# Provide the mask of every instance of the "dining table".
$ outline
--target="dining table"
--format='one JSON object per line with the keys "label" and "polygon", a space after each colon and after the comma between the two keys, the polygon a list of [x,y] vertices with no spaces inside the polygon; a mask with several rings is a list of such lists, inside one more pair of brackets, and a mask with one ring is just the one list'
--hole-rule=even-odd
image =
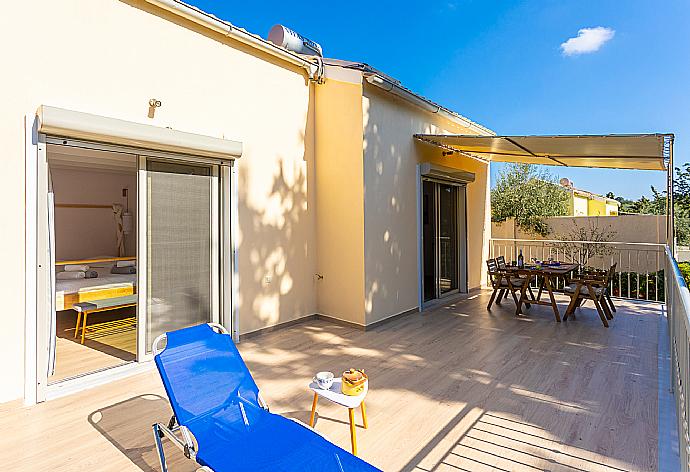
{"label": "dining table", "polygon": [[[568,277],[579,269],[579,264],[574,263],[554,262],[543,262],[545,263],[527,264],[522,267],[512,265],[507,266],[507,270],[512,272],[519,277],[528,277],[531,282],[531,278],[536,278],[538,291],[536,297],[529,288],[531,283],[524,284],[520,292],[516,309],[516,316],[521,315],[523,305],[543,305],[552,307],[556,321],[561,323],[561,318],[554,294],[556,287],[556,282],[558,278],[563,278],[567,281]],[[548,294],[550,300],[542,300],[542,295],[545,290]]]}

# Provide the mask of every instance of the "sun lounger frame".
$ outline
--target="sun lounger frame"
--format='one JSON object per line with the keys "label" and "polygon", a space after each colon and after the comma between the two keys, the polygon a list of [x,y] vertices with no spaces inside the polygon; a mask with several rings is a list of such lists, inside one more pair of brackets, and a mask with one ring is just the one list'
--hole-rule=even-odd
{"label": "sun lounger frame", "polygon": [[[158,454],[162,472],[168,472],[167,464],[161,438],[167,437],[171,442],[175,446],[182,451],[186,458],[196,461],[196,442],[193,435],[189,429],[178,424],[177,419],[173,413],[168,425],[156,423],[152,426],[156,447]],[[160,346],[161,342],[166,339],[166,334],[164,333],[156,337],[152,345],[153,356],[159,354],[163,350]],[[217,323],[207,323],[221,334],[229,335],[229,332],[221,325]],[[259,405],[268,412],[269,408],[259,391],[258,396]],[[213,472],[213,469],[204,466],[197,469],[197,472]]]}

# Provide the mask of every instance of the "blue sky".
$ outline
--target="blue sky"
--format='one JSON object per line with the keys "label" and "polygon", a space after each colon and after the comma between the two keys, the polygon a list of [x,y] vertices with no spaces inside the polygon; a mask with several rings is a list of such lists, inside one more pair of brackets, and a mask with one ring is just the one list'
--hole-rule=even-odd
{"label": "blue sky", "polygon": [[[406,86],[502,134],[588,134],[652,132],[675,132],[675,162],[688,162],[690,147],[690,3],[685,0],[654,1],[628,0],[611,1],[551,0],[501,1],[463,0],[415,2],[410,1],[292,2],[266,0],[259,2],[230,2],[219,0],[190,0],[195,5],[265,38],[271,26],[279,22],[322,44],[326,56],[365,62],[402,81]],[[664,187],[664,175],[659,172],[553,168],[555,175],[572,179],[578,187],[600,193],[612,192],[632,199],[650,193],[649,186]],[[560,46],[583,28],[608,27],[614,35],[595,52],[565,56]],[[492,180],[500,166],[493,165]]]}

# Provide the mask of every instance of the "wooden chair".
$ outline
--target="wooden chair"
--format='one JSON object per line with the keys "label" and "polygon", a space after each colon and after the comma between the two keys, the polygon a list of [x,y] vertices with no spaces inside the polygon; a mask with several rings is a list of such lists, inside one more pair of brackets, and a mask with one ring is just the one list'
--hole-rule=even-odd
{"label": "wooden chair", "polygon": [[564,316],[564,321],[573,313],[575,309],[581,306],[584,301],[589,300],[593,301],[602,322],[605,327],[609,327],[608,321],[614,318],[608,301],[611,297],[607,297],[608,293],[609,283],[615,272],[615,264],[603,275],[590,272],[584,272],[576,278],[570,279],[570,283],[564,287],[564,292],[570,296],[571,300]]}
{"label": "wooden chair", "polygon": [[506,270],[507,268],[506,262],[504,256],[498,256],[496,259],[496,261],[497,265],[500,270]]}
{"label": "wooden chair", "polygon": [[[499,270],[503,271],[507,270],[507,265],[504,256],[499,256],[497,257],[496,258],[496,263],[498,267]],[[496,301],[497,304],[500,304],[501,300],[506,298],[508,294],[508,290],[501,290],[498,297]]]}
{"label": "wooden chair", "polygon": [[[504,256],[496,256],[496,262],[499,270],[503,271],[507,271],[508,269]],[[532,287],[528,284],[527,289],[530,295],[532,300],[535,300],[535,296],[532,290]],[[503,299],[507,298],[507,291],[503,291]],[[496,301],[500,304],[500,297]],[[529,308],[529,304],[525,305]],[[524,277],[519,277],[522,278]]]}
{"label": "wooden chair", "polygon": [[[521,292],[524,285],[529,283],[529,277],[522,278],[504,269],[500,269],[495,259],[490,259],[486,261],[489,276],[493,291],[487,307],[489,311],[495,300],[498,305],[502,299],[509,291],[512,296],[516,305],[518,305],[518,299],[515,292]],[[504,265],[505,268],[505,260]]]}
{"label": "wooden chair", "polygon": [[606,287],[605,300],[608,304],[612,314],[616,312],[616,308],[611,298],[611,283],[614,279],[617,265],[615,262],[608,270],[597,269],[593,268],[585,268],[584,271],[588,274],[593,274],[597,277],[602,279],[601,287]]}

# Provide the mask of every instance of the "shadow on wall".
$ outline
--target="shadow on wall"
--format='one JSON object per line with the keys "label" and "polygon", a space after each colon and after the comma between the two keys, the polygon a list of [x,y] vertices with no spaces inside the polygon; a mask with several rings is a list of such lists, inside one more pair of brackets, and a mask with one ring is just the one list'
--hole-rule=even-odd
{"label": "shadow on wall", "polygon": [[411,116],[396,116],[393,123],[386,118],[385,111],[378,108],[378,100],[369,100],[369,106],[364,108],[364,137],[365,273],[365,314],[367,323],[417,307],[416,183],[416,156],[413,149],[406,142],[411,139],[416,124]]}
{"label": "shadow on wall", "polygon": [[239,234],[237,240],[239,251],[239,328],[241,334],[313,314],[316,310],[316,291],[314,275],[316,270],[314,193],[313,187],[312,100],[310,106],[306,119],[306,134],[301,134],[299,138],[304,144],[304,154],[300,156],[281,156],[269,161],[274,168],[264,168],[249,161],[246,166],[240,158],[238,173],[238,190]]}
{"label": "shadow on wall", "polygon": [[[418,163],[428,161],[451,167],[477,172],[470,163],[460,161],[457,156],[441,157],[440,151],[414,141],[413,135],[417,133],[463,133],[468,131],[458,125],[434,116],[365,89],[364,108],[365,242],[365,292],[367,324],[418,306],[417,224],[417,189],[416,172]],[[480,187],[482,179],[478,174],[478,182],[468,185],[467,200],[478,201],[481,195],[472,191]],[[468,260],[468,270],[483,267],[478,262]],[[472,207],[476,215],[484,220],[484,210]],[[474,222],[468,213],[468,236]]]}

